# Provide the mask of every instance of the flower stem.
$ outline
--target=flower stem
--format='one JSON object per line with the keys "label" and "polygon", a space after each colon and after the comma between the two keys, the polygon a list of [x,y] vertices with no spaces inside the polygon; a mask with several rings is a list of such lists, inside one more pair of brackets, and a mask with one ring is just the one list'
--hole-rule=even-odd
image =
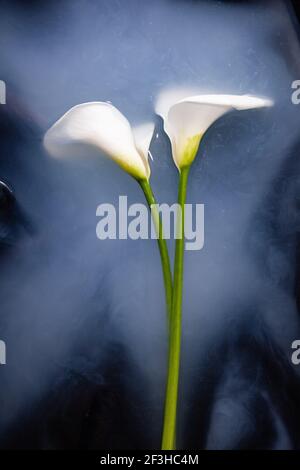
{"label": "flower stem", "polygon": [[168,320],[169,326],[170,324],[171,315],[172,309],[172,292],[173,286],[171,270],[169,257],[166,240],[163,237],[163,227],[161,219],[153,192],[149,182],[146,180],[140,180],[139,183],[145,195],[148,204],[151,211],[152,218],[155,226],[160,255],[164,281],[166,301],[167,308]]}
{"label": "flower stem", "polygon": [[180,209],[177,215],[177,235],[174,266],[174,277],[173,294],[172,309],[170,329],[169,354],[168,371],[165,404],[162,443],[162,450],[174,450],[176,447],[176,422],[180,364],[181,337],[182,301],[183,273],[184,263],[184,210],[188,177],[190,167],[186,167],[181,170],[179,183],[178,198],[178,202]]}

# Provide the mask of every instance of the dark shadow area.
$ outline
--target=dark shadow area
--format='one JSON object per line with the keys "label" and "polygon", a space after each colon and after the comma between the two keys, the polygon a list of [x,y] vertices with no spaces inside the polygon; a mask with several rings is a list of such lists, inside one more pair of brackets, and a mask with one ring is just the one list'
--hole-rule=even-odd
{"label": "dark shadow area", "polygon": [[281,448],[298,449],[300,444],[299,422],[300,414],[300,381],[291,364],[284,356],[283,352],[276,345],[265,327],[253,312],[249,317],[248,329],[242,322],[224,333],[218,345],[194,374],[195,378],[194,391],[187,401],[191,404],[186,410],[186,416],[182,448],[235,449],[276,449]]}

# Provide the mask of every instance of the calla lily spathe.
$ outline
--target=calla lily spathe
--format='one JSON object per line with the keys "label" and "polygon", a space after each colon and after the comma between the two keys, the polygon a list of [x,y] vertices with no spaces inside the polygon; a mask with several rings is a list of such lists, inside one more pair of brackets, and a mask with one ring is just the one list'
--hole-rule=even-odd
{"label": "calla lily spathe", "polygon": [[193,161],[198,150],[199,144],[206,130],[220,117],[231,110],[244,110],[269,106],[273,105],[272,100],[246,95],[199,94],[194,90],[189,90],[180,88],[167,90],[161,93],[158,98],[155,107],[156,113],[162,117],[164,122],[164,129],[168,136],[171,142],[173,158],[176,165],[179,170],[190,165]]}
{"label": "calla lily spathe", "polygon": [[62,116],[46,133],[44,139],[44,146],[51,155],[55,157],[71,157],[78,152],[84,154],[82,146],[92,147],[104,153],[113,160],[121,167],[132,176],[138,180],[148,180],[150,176],[150,168],[148,160],[148,152],[154,129],[154,124],[149,123],[133,128],[123,114],[111,104],[107,102],[87,102],[73,107]]}
{"label": "calla lily spathe", "polygon": [[88,155],[90,149],[104,153],[137,180],[144,193],[152,215],[158,236],[157,240],[161,259],[165,288],[168,317],[170,318],[172,293],[172,276],[167,246],[163,233],[160,217],[149,180],[150,174],[150,168],[148,160],[149,149],[154,129],[154,123],[146,123],[133,128],[123,114],[109,102],[88,102],[73,107],[58,120],[46,133],[44,137],[44,146],[53,157],[73,157],[77,155]]}

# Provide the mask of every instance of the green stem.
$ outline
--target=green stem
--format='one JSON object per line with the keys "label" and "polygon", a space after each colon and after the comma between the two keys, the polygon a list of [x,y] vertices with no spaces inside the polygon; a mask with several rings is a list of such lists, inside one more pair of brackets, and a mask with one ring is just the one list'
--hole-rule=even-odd
{"label": "green stem", "polygon": [[166,301],[169,325],[170,325],[170,321],[172,309],[172,291],[173,287],[171,270],[169,257],[166,240],[163,237],[163,228],[161,218],[159,212],[157,208],[156,201],[151,188],[150,183],[146,180],[140,180],[139,183],[144,193],[151,212],[157,234],[157,238],[161,260],[164,281]]}
{"label": "green stem", "polygon": [[190,167],[186,167],[181,170],[179,183],[178,202],[181,212],[177,214],[177,237],[175,255],[174,272],[173,298],[170,330],[169,353],[168,372],[166,392],[162,442],[162,450],[174,450],[176,447],[176,427],[177,407],[179,379],[181,340],[182,296],[184,259],[184,210],[188,177]]}

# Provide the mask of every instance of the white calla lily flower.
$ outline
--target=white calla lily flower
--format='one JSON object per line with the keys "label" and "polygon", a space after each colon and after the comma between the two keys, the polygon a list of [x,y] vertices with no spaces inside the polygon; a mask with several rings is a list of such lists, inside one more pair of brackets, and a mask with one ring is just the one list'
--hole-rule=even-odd
{"label": "white calla lily flower", "polygon": [[131,128],[130,124],[123,114],[111,104],[106,102],[88,102],[73,107],[62,116],[46,133],[44,139],[44,146],[51,155],[55,157],[71,157],[78,152],[83,153],[82,145],[91,147],[104,153],[117,163],[121,167],[132,176],[138,180],[148,180],[150,176],[150,168],[148,160],[148,152],[154,129],[154,124],[148,123],[135,128]]}
{"label": "white calla lily flower", "polygon": [[156,113],[162,117],[164,122],[164,129],[168,136],[171,142],[173,158],[178,169],[188,166],[192,163],[197,153],[201,139],[206,131],[215,121],[226,113],[234,109],[239,110],[245,110],[270,106],[274,103],[268,99],[245,95],[198,94],[195,90],[180,89],[167,90],[159,96],[155,107]]}

